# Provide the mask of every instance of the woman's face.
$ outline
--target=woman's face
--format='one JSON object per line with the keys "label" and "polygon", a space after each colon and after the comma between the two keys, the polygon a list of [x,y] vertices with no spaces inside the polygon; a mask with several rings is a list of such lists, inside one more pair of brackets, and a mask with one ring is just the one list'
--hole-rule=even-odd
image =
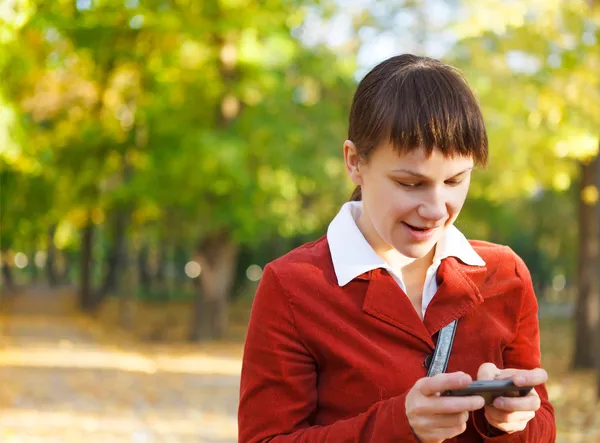
{"label": "woman's face", "polygon": [[372,152],[367,162],[361,161],[356,154],[356,148],[352,142],[348,141],[343,145],[347,170],[354,183],[362,187],[363,212],[358,223],[367,240],[377,253],[386,252],[392,247],[406,257],[416,259],[426,256],[432,249],[448,227],[455,221],[465,201],[469,189],[471,173],[474,163],[471,157],[444,157],[439,150],[434,149],[430,157],[426,157],[424,148],[405,154],[400,154],[393,150],[392,145],[381,145]]}

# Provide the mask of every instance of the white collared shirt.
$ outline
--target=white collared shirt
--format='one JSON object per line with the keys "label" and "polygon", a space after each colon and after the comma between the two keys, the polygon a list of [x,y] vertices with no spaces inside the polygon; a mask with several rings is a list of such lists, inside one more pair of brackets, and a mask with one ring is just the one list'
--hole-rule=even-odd
{"label": "white collared shirt", "polygon": [[[358,276],[373,269],[382,268],[390,273],[406,294],[406,288],[401,275],[394,271],[386,261],[378,255],[364,237],[356,223],[362,211],[362,202],[358,201],[345,203],[330,224],[327,231],[327,238],[334,268],[339,285],[344,286]],[[453,225],[447,228],[442,238],[438,241],[433,261],[426,274],[422,297],[422,315],[425,315],[426,309],[438,289],[437,285],[436,274],[442,260],[451,256],[458,258],[464,263],[471,266],[485,266],[485,262],[476,252],[462,233]]]}

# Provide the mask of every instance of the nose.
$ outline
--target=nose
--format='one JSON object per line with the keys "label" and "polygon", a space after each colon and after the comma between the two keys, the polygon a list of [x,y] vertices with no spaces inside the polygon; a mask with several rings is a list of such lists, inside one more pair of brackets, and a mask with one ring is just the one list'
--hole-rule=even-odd
{"label": "nose", "polygon": [[418,215],[424,219],[430,221],[438,221],[444,219],[448,216],[447,199],[442,189],[436,187],[427,192],[417,210]]}

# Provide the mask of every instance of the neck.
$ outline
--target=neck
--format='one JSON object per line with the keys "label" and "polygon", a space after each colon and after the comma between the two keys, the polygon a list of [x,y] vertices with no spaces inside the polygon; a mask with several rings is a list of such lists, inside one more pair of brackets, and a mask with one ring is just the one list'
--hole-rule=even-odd
{"label": "neck", "polygon": [[425,256],[415,259],[410,263],[400,268],[401,274],[403,279],[407,284],[410,282],[424,282],[426,277],[427,270],[431,265],[435,254],[436,246],[434,246]]}
{"label": "neck", "polygon": [[378,255],[383,259],[396,271],[403,276],[403,279],[410,278],[411,280],[425,275],[426,271],[432,263],[435,252],[435,246],[423,257],[416,258],[407,257],[385,242],[377,233],[363,211],[356,221],[358,227],[361,232],[367,241]]}

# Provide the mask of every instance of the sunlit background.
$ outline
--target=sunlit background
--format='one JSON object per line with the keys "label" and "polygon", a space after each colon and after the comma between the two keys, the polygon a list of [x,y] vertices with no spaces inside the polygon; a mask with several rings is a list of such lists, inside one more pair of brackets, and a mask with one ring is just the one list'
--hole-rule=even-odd
{"label": "sunlit background", "polygon": [[457,224],[469,237],[507,244],[523,257],[530,268],[540,305],[543,364],[550,374],[549,393],[557,411],[558,442],[600,442],[600,415],[597,397],[600,362],[594,370],[594,355],[600,354],[599,162],[600,120],[600,2],[596,0],[320,0],[0,0],[0,202],[1,206],[0,387],[0,442],[19,442],[237,442],[236,414],[242,349],[252,299],[266,263],[302,243],[319,238],[353,189],[343,170],[342,145],[346,135],[349,106],[358,81],[372,66],[392,55],[409,52],[440,58],[462,70],[480,100],[490,134],[490,166],[474,174],[470,198]]}

